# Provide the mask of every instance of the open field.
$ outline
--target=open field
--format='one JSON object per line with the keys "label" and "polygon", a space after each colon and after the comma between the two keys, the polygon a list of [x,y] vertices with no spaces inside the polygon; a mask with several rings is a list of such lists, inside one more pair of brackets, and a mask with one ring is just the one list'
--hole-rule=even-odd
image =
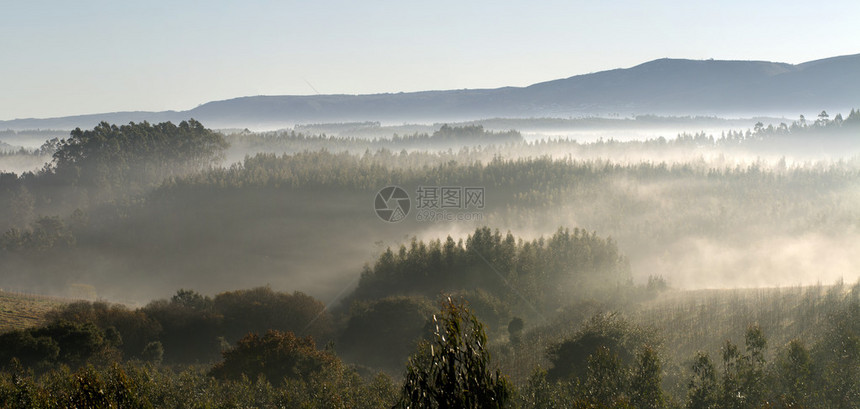
{"label": "open field", "polygon": [[0,333],[12,330],[36,326],[45,323],[45,314],[52,309],[57,306],[67,303],[69,300],[53,297],[29,294],[25,294],[0,290]]}

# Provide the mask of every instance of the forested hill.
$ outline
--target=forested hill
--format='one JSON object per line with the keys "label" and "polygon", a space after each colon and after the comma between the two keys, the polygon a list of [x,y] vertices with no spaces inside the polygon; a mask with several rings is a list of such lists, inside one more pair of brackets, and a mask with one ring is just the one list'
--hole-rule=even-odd
{"label": "forested hill", "polygon": [[377,120],[429,122],[467,120],[492,117],[564,117],[588,114],[623,114],[715,115],[762,114],[792,115],[817,112],[823,108],[829,110],[846,110],[860,102],[860,54],[813,61],[797,65],[759,61],[702,61],[679,59],[660,59],[632,67],[574,76],[524,87],[507,87],[494,89],[433,91],[364,95],[254,96],[209,102],[188,111],[142,112],[113,113],[46,119],[21,119],[0,121],[0,129],[58,129],[89,128],[104,120],[114,123],[174,121],[192,116],[212,127],[282,127],[296,123]]}

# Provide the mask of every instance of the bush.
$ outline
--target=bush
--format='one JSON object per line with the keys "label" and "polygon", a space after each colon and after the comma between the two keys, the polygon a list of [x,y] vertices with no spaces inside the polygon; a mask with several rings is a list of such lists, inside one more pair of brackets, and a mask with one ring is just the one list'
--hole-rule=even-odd
{"label": "bush", "polygon": [[325,305],[317,299],[298,291],[292,294],[274,291],[269,287],[260,287],[252,289],[232,291],[219,294],[213,299],[215,311],[223,317],[223,334],[229,342],[234,342],[250,332],[263,333],[268,330],[288,331],[300,336],[310,335],[324,343],[331,336],[332,328],[330,316],[325,310]]}
{"label": "bush", "polygon": [[222,317],[213,310],[212,300],[188,290],[179,290],[175,296],[169,301],[165,300],[153,301],[143,308],[142,312],[148,317],[159,323],[161,330],[157,340],[162,343],[164,352],[164,361],[171,363],[207,363],[214,362],[218,357],[221,350],[219,339]]}
{"label": "bush", "polygon": [[56,321],[46,326],[11,332],[0,335],[0,367],[4,366],[10,362],[12,358],[16,358],[24,367],[39,368],[60,363],[76,366],[82,365],[90,360],[109,359],[117,358],[112,344],[106,340],[105,333],[92,323],[75,323],[67,321]]}
{"label": "bush", "polygon": [[49,337],[34,337],[31,332],[22,330],[0,334],[0,367],[5,367],[14,359],[18,360],[20,364],[26,367],[46,366],[55,362],[59,356],[60,349],[56,342]]}
{"label": "bush", "polygon": [[163,359],[164,352],[162,344],[158,341],[154,341],[147,344],[144,348],[142,352],[141,357],[144,361],[153,363],[157,365],[161,363]]}
{"label": "bush", "polygon": [[161,330],[161,325],[155,320],[147,316],[142,310],[131,310],[125,306],[117,304],[110,304],[103,302],[95,302],[79,301],[64,305],[49,313],[47,318],[52,321],[65,320],[80,323],[92,322],[107,333],[113,329],[119,333],[120,343],[113,341],[113,346],[118,346],[124,358],[142,358],[141,354],[146,346],[151,342],[156,341]]}
{"label": "bush", "polygon": [[300,338],[289,332],[269,331],[262,337],[253,333],[242,338],[235,347],[223,353],[223,361],[215,365],[209,373],[219,379],[239,380],[243,377],[254,379],[261,375],[265,376],[271,383],[278,384],[285,379],[299,379],[306,380],[317,373],[329,369],[340,367],[342,364],[338,358],[330,352],[316,349],[314,341],[311,337]]}
{"label": "bush", "polygon": [[646,346],[657,344],[652,335],[634,326],[613,314],[608,315],[597,315],[591,318],[577,333],[574,337],[552,346],[548,350],[548,355],[553,366],[548,372],[550,380],[567,379],[573,379],[584,380],[589,357],[604,348],[619,359],[622,366],[629,367],[634,364],[637,351]]}

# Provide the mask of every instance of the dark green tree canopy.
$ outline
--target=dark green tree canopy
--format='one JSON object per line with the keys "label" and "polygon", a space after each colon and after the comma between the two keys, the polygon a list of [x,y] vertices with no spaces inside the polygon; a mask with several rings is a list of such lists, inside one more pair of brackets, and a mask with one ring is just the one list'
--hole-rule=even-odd
{"label": "dark green tree canopy", "polygon": [[237,380],[244,376],[255,378],[260,375],[264,375],[272,384],[280,384],[284,378],[291,379],[308,379],[316,373],[331,367],[342,365],[340,360],[330,352],[316,349],[314,340],[310,337],[297,337],[291,332],[269,331],[262,337],[255,333],[249,334],[240,340],[236,346],[223,354],[224,360],[213,367],[210,373],[216,378]]}
{"label": "dark green tree canopy", "polygon": [[118,188],[129,185],[140,188],[160,183],[166,178],[185,174],[209,165],[220,158],[223,150],[228,146],[222,135],[207,129],[199,122],[192,119],[175,124],[168,122],[153,125],[146,122],[117,126],[103,122],[91,130],[74,129],[68,138],[61,141],[47,170],[66,184],[91,188]]}

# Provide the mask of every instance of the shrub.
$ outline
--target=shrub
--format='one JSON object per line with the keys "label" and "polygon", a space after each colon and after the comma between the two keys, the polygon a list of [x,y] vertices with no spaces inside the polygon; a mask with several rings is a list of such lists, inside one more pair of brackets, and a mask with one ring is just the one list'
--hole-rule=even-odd
{"label": "shrub", "polygon": [[223,353],[223,361],[215,365],[209,373],[219,379],[240,380],[243,376],[255,379],[261,374],[274,384],[279,384],[284,378],[307,380],[313,375],[324,370],[341,366],[340,360],[330,352],[316,349],[314,340],[310,337],[297,337],[292,333],[271,330],[261,337],[255,333],[249,334],[240,340],[235,347]]}

